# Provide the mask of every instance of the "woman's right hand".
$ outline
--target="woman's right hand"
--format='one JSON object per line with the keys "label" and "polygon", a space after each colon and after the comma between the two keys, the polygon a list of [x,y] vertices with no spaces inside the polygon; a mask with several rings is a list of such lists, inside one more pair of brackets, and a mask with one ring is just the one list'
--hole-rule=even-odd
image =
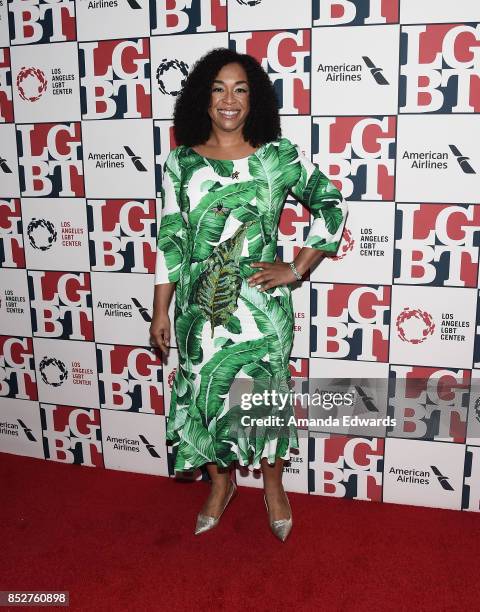
{"label": "woman's right hand", "polygon": [[149,329],[150,333],[150,341],[153,346],[158,346],[163,353],[167,355],[169,350],[171,325],[168,313],[162,313],[154,316]]}

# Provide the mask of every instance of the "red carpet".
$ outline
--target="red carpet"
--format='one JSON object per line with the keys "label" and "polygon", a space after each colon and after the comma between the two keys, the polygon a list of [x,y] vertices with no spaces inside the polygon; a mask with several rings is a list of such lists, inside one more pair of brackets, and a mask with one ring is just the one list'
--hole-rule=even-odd
{"label": "red carpet", "polygon": [[62,464],[0,453],[0,470],[2,501],[0,590],[70,590],[70,610],[120,611],[159,610],[230,610],[282,611],[309,610],[439,610],[460,611],[479,608],[476,575],[480,517],[473,513],[289,494],[295,522],[290,538],[282,545],[269,531],[261,490],[241,488],[216,529],[201,536],[193,536],[195,517],[207,493],[207,483],[181,483],[166,478]]}

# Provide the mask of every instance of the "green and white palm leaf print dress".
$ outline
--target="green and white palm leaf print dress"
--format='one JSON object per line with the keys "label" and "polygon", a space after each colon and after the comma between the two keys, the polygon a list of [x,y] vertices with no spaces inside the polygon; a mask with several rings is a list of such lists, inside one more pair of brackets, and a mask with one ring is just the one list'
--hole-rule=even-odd
{"label": "green and white palm leaf print dress", "polygon": [[[308,206],[314,218],[304,245],[331,253],[337,250],[346,218],[347,205],[338,189],[289,139],[283,137],[262,145],[252,155],[236,160],[216,160],[202,156],[185,144],[170,151],[163,166],[161,194],[162,207],[157,242],[155,284],[175,283],[174,327],[179,357],[179,366],[174,379],[166,436],[176,448],[175,471],[191,470],[211,461],[224,468],[234,461],[258,468],[263,457],[273,464],[277,456],[288,460],[290,448],[298,448],[298,437],[294,419],[289,419],[290,404],[281,413],[283,425],[264,427],[253,419],[243,426],[245,409],[230,401],[229,393],[234,382],[243,379],[253,381],[253,390],[258,390],[257,381],[273,381],[271,388],[288,392],[291,379],[288,363],[293,342],[294,315],[290,286],[280,286],[264,291],[248,285],[248,277],[260,270],[249,266],[254,261],[274,261],[276,257],[279,218],[288,192]],[[255,407],[249,416],[278,416],[278,406]]]}

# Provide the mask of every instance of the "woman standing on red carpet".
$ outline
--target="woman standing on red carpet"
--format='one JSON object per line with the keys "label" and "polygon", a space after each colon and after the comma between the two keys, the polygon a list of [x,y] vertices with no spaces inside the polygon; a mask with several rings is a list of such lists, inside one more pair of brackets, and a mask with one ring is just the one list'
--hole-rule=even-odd
{"label": "woman standing on red carpet", "polygon": [[[211,491],[197,518],[196,535],[215,527],[237,488],[230,475],[234,461],[262,469],[266,504],[271,530],[283,542],[292,528],[292,512],[282,484],[283,462],[289,459],[291,448],[298,448],[298,438],[290,403],[283,409],[271,403],[250,409],[248,422],[240,405],[229,406],[228,395],[235,381],[249,379],[254,388],[289,392],[291,382],[289,359],[293,341],[294,318],[290,284],[301,280],[303,274],[327,253],[337,252],[348,208],[341,194],[326,176],[288,138],[282,137],[275,90],[267,74],[253,56],[218,47],[198,60],[190,72],[174,107],[174,130],[177,147],[170,152],[163,167],[161,220],[157,238],[157,254],[151,342],[167,354],[170,341],[169,303],[175,290],[175,331],[180,365],[175,377],[166,435],[176,448],[175,471],[192,470],[205,464],[211,480]],[[305,244],[293,262],[281,262],[276,256],[279,218],[288,192],[308,206],[314,218]],[[264,416],[276,417],[275,426],[262,426]]]}

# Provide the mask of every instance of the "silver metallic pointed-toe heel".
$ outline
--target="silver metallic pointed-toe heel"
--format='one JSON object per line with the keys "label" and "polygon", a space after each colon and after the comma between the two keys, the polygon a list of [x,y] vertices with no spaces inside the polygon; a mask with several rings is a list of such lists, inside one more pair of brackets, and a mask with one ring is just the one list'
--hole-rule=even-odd
{"label": "silver metallic pointed-toe heel", "polygon": [[194,534],[198,535],[209,530],[213,528],[218,524],[221,517],[227,506],[233,497],[237,490],[236,484],[232,481],[230,481],[232,486],[231,490],[227,497],[222,510],[219,516],[215,517],[198,513],[197,518]]}
{"label": "silver metallic pointed-toe heel", "polygon": [[[290,511],[290,517],[287,519],[280,519],[272,521],[269,520],[271,530],[275,536],[283,542],[285,541],[289,534],[292,528],[293,524],[292,513],[289,501],[287,496],[287,500]],[[264,494],[264,500],[268,515],[269,514],[268,503]]]}

